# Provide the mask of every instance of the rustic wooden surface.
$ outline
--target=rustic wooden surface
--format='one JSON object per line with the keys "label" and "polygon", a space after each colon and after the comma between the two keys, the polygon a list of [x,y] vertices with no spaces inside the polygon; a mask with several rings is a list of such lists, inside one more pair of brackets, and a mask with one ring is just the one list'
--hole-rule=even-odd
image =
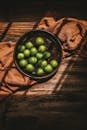
{"label": "rustic wooden surface", "polygon": [[[37,84],[33,86],[25,92],[25,91],[18,92],[11,96],[7,98],[4,101],[0,102],[0,129],[3,130],[15,130],[19,129],[24,130],[29,130],[29,129],[33,130],[43,129],[47,130],[56,129],[60,130],[65,129],[70,130],[78,130],[87,129],[87,59],[83,59],[81,58],[77,55],[70,57],[62,60],[62,62],[59,69],[57,73],[53,78],[48,81],[44,83]],[[18,39],[24,32],[29,31],[36,27],[37,24],[41,18],[36,19],[31,18],[30,21],[26,22],[0,22],[0,34],[1,42],[12,41],[17,41]]]}
{"label": "rustic wooden surface", "polygon": [[[18,128],[21,129],[29,129],[29,128],[33,129],[35,125],[35,129],[39,129],[38,128],[42,129],[42,127],[45,129],[50,129],[50,127],[58,128],[63,129],[63,128],[72,129],[81,129],[86,127],[87,119],[86,112],[87,114],[87,107],[86,109],[87,101],[87,89],[86,91],[87,85],[87,59],[83,59],[79,58],[80,57],[76,55],[62,60],[62,62],[58,71],[56,75],[51,79],[49,81],[32,86],[32,88],[28,89],[26,93],[24,91],[16,93],[12,96],[6,99],[4,102],[0,103],[0,120],[1,128],[8,130],[13,129],[13,130]],[[17,41],[20,36],[26,31],[30,30],[35,26],[36,22],[32,21],[33,22],[12,22],[10,25],[8,30],[3,38],[2,42],[7,41]],[[6,31],[3,29],[4,30],[0,32],[0,35],[3,35],[3,31]],[[3,23],[2,27],[5,27],[5,23]],[[23,122],[22,124],[20,123]]]}

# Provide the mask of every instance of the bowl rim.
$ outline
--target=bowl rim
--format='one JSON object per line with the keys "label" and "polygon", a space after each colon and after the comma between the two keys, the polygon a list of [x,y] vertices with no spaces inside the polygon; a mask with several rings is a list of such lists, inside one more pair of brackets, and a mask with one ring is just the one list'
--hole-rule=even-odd
{"label": "bowl rim", "polygon": [[[54,34],[48,31],[39,29],[35,29],[33,30],[25,32],[22,36],[21,34],[21,36],[18,40],[15,45],[14,50],[13,56],[14,62],[18,71],[22,73],[24,75],[32,79],[37,80],[42,80],[40,81],[45,80],[51,78],[54,74],[55,76],[55,74],[57,71],[59,67],[62,60],[62,58],[63,54],[61,44],[62,46],[62,44],[59,38]],[[28,74],[21,69],[18,64],[16,60],[15,52],[18,45],[22,39],[26,37],[29,33],[37,33],[35,32],[39,33],[37,32],[46,33],[52,37],[55,41],[55,43],[59,44],[60,48],[60,53],[61,57],[60,55],[60,60],[57,68],[55,69],[50,73],[44,76],[33,76],[32,74]]]}

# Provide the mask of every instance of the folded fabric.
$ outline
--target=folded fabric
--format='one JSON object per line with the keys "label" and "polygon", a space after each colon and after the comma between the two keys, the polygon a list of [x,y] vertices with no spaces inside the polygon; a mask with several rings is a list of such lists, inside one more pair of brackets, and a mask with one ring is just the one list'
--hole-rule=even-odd
{"label": "folded fabric", "polygon": [[43,29],[51,32],[56,35],[60,39],[62,43],[63,53],[63,57],[65,57],[69,55],[73,52],[79,47],[79,49],[83,40],[86,35],[87,31],[87,21],[83,20],[81,20],[73,18],[63,18],[57,21],[55,21],[52,17],[48,18],[50,17],[44,17],[40,22],[38,26],[38,29]]}
{"label": "folded fabric", "polygon": [[14,42],[1,42],[0,45],[0,71],[3,70],[5,70],[9,65],[12,61],[13,59],[13,51],[15,44]]}
{"label": "folded fabric", "polygon": [[13,57],[13,53],[15,45],[15,43],[13,42],[1,42],[0,45],[0,86],[4,86],[2,84],[4,83],[5,86],[6,83],[6,87],[8,83],[10,86],[20,87],[23,86],[27,86],[31,84],[33,80],[30,80],[30,78],[24,75],[18,71],[14,63]]}
{"label": "folded fabric", "polygon": [[17,69],[18,68],[11,68],[8,72],[4,80],[5,82],[6,83],[11,85],[11,84],[15,85],[19,86],[17,85],[22,86],[26,86],[30,85],[31,81],[30,78],[20,73]]}

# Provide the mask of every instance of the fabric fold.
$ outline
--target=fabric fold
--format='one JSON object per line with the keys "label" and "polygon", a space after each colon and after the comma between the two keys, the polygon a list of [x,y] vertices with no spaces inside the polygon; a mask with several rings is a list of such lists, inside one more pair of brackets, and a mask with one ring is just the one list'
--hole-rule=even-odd
{"label": "fabric fold", "polygon": [[67,57],[68,56],[79,47],[80,49],[82,41],[84,38],[86,34],[87,30],[87,21],[83,20],[81,20],[73,18],[63,18],[59,20],[55,21],[52,17],[48,18],[49,17],[46,17],[41,20],[39,26],[38,24],[38,29],[43,29],[51,32],[57,36],[61,41],[63,46],[62,45],[63,51],[63,57]]}

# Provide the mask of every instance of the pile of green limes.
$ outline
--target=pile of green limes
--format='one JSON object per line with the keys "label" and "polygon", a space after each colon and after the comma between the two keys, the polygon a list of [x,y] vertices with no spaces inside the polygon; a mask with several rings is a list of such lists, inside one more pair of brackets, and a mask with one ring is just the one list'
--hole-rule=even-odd
{"label": "pile of green limes", "polygon": [[50,51],[48,49],[46,45],[45,41],[43,37],[42,37],[39,36],[35,38],[34,45],[32,41],[29,41],[23,44],[18,46],[17,54],[17,58],[19,66],[28,73],[29,73],[39,76],[43,76],[44,74],[48,74],[52,72],[58,65],[58,61],[56,59],[52,59],[51,56],[52,55]]}

